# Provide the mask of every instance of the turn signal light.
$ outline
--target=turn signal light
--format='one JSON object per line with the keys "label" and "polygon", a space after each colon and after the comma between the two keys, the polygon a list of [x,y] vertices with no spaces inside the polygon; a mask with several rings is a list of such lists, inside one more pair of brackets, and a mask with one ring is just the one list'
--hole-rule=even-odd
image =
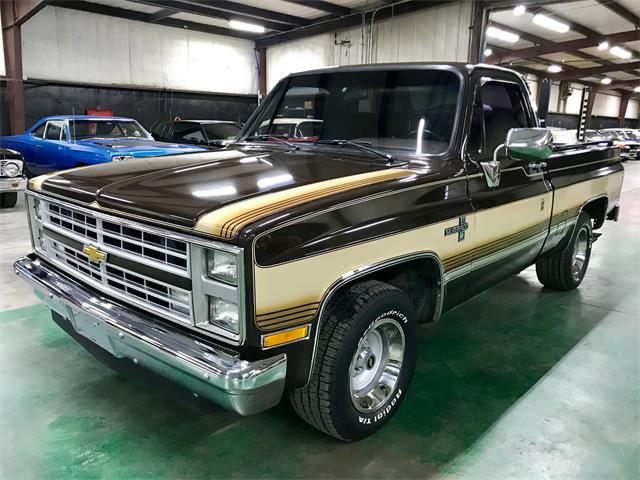
{"label": "turn signal light", "polygon": [[262,341],[263,348],[270,348],[308,338],[310,330],[310,325],[306,325],[301,327],[296,328],[276,333],[263,336]]}

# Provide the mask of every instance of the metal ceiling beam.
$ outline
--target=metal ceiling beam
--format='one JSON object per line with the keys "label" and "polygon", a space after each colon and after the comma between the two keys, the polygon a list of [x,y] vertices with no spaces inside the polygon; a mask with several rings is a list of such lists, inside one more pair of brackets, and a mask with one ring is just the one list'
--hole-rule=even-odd
{"label": "metal ceiling beam", "polygon": [[[558,20],[569,25],[570,29],[586,36],[586,37],[603,35],[602,33],[587,27],[579,23],[570,20],[565,17],[543,8],[541,8],[536,11],[545,14],[550,17],[554,17]],[[598,62],[604,64],[610,65],[612,62],[608,60],[604,59],[599,59],[600,57],[591,56],[595,59],[598,58]],[[626,47],[635,57],[640,57],[640,53],[636,50]]]}
{"label": "metal ceiling beam", "polygon": [[16,26],[18,27],[36,14],[49,4],[50,4],[50,0],[0,0],[0,3],[6,3],[8,9],[2,19],[2,27],[4,28],[12,26]]}
{"label": "metal ceiling beam", "polygon": [[640,40],[640,31],[633,30],[633,31],[620,32],[608,35],[591,36],[586,38],[561,42],[552,42],[522,49],[511,50],[496,61],[500,63],[507,63],[516,60],[529,58],[542,55],[561,52],[572,53],[578,50],[597,46],[604,41],[608,41],[611,43],[620,43],[636,41]]}
{"label": "metal ceiling beam", "polygon": [[169,9],[164,9],[149,15],[149,17],[148,21],[152,23],[153,23],[166,18],[179,12],[177,10]]}
{"label": "metal ceiling beam", "polygon": [[[101,4],[92,3],[79,0],[52,0],[51,5],[64,8],[109,16],[131,20],[149,23],[152,14],[124,9]],[[220,27],[175,19],[170,17],[153,22],[154,24],[177,28],[184,30],[185,29],[212,34],[228,36],[252,40],[256,38],[256,35]]]}
{"label": "metal ceiling beam", "polygon": [[[225,20],[225,21],[236,20],[250,23],[259,24],[270,30],[281,31],[287,30],[295,25],[278,22],[270,20],[261,20],[257,21],[255,17],[237,13],[231,13],[225,10],[217,9],[217,0],[215,3],[203,4],[189,3],[182,0],[128,0],[133,2],[159,8],[168,8],[187,13]],[[237,4],[240,8],[244,5]]]}
{"label": "metal ceiling beam", "polygon": [[636,28],[640,28],[640,18],[632,12],[614,0],[597,0],[599,3],[626,20],[633,24]]}
{"label": "metal ceiling beam", "polygon": [[[504,30],[510,30],[519,35],[522,39],[538,45],[555,45],[555,43],[545,38],[541,37],[506,26],[497,22],[490,22],[495,26]],[[565,52],[577,57],[605,65],[611,64],[613,63],[609,61],[588,53],[579,51],[574,51],[572,52]],[[507,61],[502,61],[496,55],[491,63],[510,63]],[[507,56],[514,50],[502,49],[503,53],[502,56]],[[539,56],[537,55],[530,57],[525,58],[535,58]]]}
{"label": "metal ceiling beam", "polygon": [[377,11],[375,18],[376,22],[383,19],[427,9],[449,3],[450,0],[441,0],[415,1],[411,0],[403,3],[391,4],[387,6],[365,12],[353,12],[346,16],[338,18],[331,18],[303,27],[280,33],[267,35],[256,40],[256,48],[264,48],[275,44],[293,40],[323,33],[332,32],[338,29],[347,28],[361,25],[364,20],[365,24],[370,22],[373,11]]}
{"label": "metal ceiling beam", "polygon": [[582,78],[610,72],[621,71],[629,71],[640,67],[640,61],[636,61],[634,62],[629,62],[617,64],[603,66],[590,68],[586,68],[562,72],[551,75],[554,80],[562,80],[574,78],[578,75]]}
{"label": "metal ceiling beam", "polygon": [[242,3],[223,0],[185,0],[185,3],[200,5],[205,6],[213,10],[235,14],[239,14],[254,18],[258,20],[268,20],[288,25],[299,26],[311,24],[312,20],[271,10],[249,6]]}
{"label": "metal ceiling beam", "polygon": [[332,15],[340,16],[344,16],[353,13],[351,9],[343,6],[332,3],[327,1],[317,0],[283,0],[287,2],[325,12]]}

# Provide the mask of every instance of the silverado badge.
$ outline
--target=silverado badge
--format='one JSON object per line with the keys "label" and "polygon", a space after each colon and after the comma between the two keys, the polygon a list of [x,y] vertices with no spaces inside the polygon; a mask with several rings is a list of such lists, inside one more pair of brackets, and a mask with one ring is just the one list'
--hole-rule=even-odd
{"label": "silverado badge", "polygon": [[458,233],[458,242],[464,241],[465,237],[465,231],[470,227],[466,221],[466,216],[459,217],[458,225],[450,227],[445,228],[444,235],[447,236]]}
{"label": "silverado badge", "polygon": [[90,245],[84,245],[82,252],[87,255],[92,262],[97,263],[104,261],[107,257],[107,253],[100,251],[97,247]]}

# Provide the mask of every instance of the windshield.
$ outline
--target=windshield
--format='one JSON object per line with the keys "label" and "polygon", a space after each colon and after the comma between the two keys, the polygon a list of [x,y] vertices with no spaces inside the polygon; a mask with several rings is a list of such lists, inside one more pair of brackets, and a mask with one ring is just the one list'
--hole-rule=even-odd
{"label": "windshield", "polygon": [[297,75],[285,80],[277,87],[276,93],[260,106],[259,111],[244,131],[240,141],[259,135],[261,140],[270,135],[282,139],[304,143],[338,139],[359,142],[381,150],[393,150],[399,153],[422,154],[441,154],[448,150],[451,140],[458,107],[460,81],[455,72],[423,69],[407,70],[336,72]]}
{"label": "windshield", "polygon": [[69,129],[71,133],[71,138],[75,140],[79,140],[91,138],[124,138],[128,137],[148,139],[148,135],[144,129],[134,120],[90,120],[69,120]]}
{"label": "windshield", "polygon": [[238,134],[241,128],[237,125],[232,123],[203,123],[202,126],[209,140],[228,139],[234,139]]}

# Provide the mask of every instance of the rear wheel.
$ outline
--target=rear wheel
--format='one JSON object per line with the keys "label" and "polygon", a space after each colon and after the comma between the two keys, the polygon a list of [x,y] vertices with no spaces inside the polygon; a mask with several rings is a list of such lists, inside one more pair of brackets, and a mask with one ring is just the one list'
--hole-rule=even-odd
{"label": "rear wheel", "polygon": [[394,414],[405,395],[414,370],[417,350],[416,314],[413,306],[406,294],[395,287],[378,281],[367,281],[349,288],[333,305],[324,318],[310,382],[304,387],[290,392],[291,402],[298,415],[314,427],[334,437],[348,441],[361,439],[380,429]]}
{"label": "rear wheel", "polygon": [[5,192],[0,194],[0,208],[4,209],[5,208],[11,208],[15,206],[17,202],[17,192]]}
{"label": "rear wheel", "polygon": [[574,289],[580,285],[586,273],[590,258],[592,243],[592,225],[590,217],[583,211],[578,218],[572,238],[564,250],[542,260],[536,264],[536,272],[539,280],[545,287],[565,291]]}

